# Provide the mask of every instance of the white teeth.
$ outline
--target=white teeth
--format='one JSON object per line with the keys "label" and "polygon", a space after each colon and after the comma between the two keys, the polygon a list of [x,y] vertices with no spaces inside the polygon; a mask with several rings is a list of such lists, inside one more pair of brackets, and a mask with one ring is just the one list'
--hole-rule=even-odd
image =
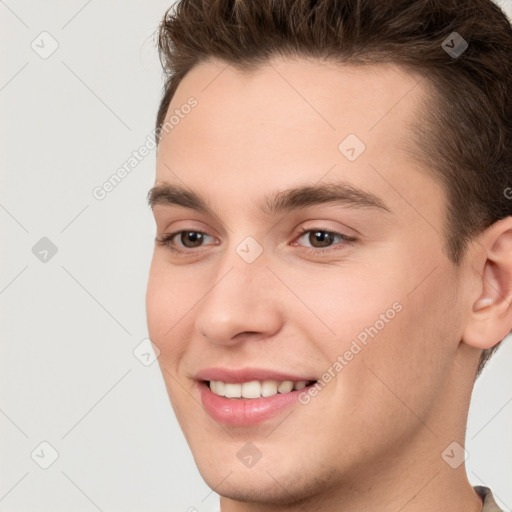
{"label": "white teeth", "polygon": [[241,384],[237,383],[224,383],[224,396],[228,397],[229,398],[240,398],[241,396],[241,388],[242,388]]}
{"label": "white teeth", "polygon": [[241,389],[241,396],[245,398],[259,398],[261,395],[261,384],[257,381],[247,382],[242,384]]}
{"label": "white teeth", "polygon": [[280,383],[277,389],[279,393],[285,393],[290,392],[293,388],[294,383],[291,381],[284,381]]}
{"label": "white teeth", "polygon": [[211,389],[214,393],[219,395],[224,396],[224,390],[225,386],[224,382],[218,381],[211,381],[210,384]]}
{"label": "white teeth", "polygon": [[306,387],[306,381],[297,381],[294,385],[294,390],[300,390]]}
{"label": "white teeth", "polygon": [[220,396],[224,396],[228,398],[245,398],[247,399],[273,396],[277,394],[287,393],[293,390],[300,390],[307,386],[308,381],[303,380],[294,382],[292,381],[280,381],[272,380],[256,381],[257,380],[241,383],[228,383],[220,381],[210,381],[210,390],[214,393]]}
{"label": "white teeth", "polygon": [[261,396],[265,397],[272,396],[276,395],[278,391],[278,382],[273,380],[266,380],[262,382]]}
{"label": "white teeth", "polygon": [[220,394],[224,395],[225,389],[225,383],[221,381],[217,381],[217,393]]}

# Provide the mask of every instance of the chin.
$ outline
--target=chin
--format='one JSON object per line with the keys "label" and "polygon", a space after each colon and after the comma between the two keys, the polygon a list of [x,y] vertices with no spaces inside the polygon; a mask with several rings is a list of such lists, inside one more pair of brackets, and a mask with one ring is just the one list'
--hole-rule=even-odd
{"label": "chin", "polygon": [[218,482],[219,476],[215,476],[213,470],[208,476],[213,478],[207,478],[201,473],[207,485],[222,497],[241,502],[262,503],[270,505],[275,505],[296,504],[311,496],[311,490],[304,488],[301,483],[296,481],[291,489],[285,482],[281,484],[279,477],[275,479],[268,473],[255,475],[238,473],[233,472],[222,481]]}
{"label": "chin", "polygon": [[[295,471],[288,466],[292,463],[289,458],[285,465],[275,460],[267,461],[260,460],[253,468],[246,468],[236,459],[232,458],[231,454],[227,455],[228,449],[215,456],[211,455],[211,450],[208,456],[199,457],[194,456],[199,471],[203,479],[212,490],[221,496],[233,500],[243,502],[252,502],[273,505],[288,505],[305,503],[334,484],[326,474],[318,475],[314,478],[310,478],[310,473],[299,469],[295,461]],[[326,468],[319,468],[323,474]],[[237,462],[228,463],[230,459]]]}

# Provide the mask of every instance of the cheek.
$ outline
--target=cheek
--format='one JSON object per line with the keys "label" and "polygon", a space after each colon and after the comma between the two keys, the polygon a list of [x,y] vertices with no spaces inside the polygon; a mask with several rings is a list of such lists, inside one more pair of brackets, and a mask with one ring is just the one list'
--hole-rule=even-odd
{"label": "cheek", "polygon": [[329,360],[334,361],[338,355],[348,349],[355,338],[363,342],[372,338],[369,333],[375,335],[376,330],[380,335],[402,314],[396,310],[403,309],[400,303],[402,297],[401,288],[405,288],[404,284],[377,270],[373,270],[368,265],[354,263],[333,268],[317,269],[311,274],[304,273],[300,279],[295,279],[293,290],[304,304],[293,299],[294,321],[300,321],[302,329],[310,333],[310,339],[315,341],[320,349]]}
{"label": "cheek", "polygon": [[[456,284],[450,271],[442,260],[431,257],[422,261],[419,257],[415,259],[400,260],[395,253],[388,251],[390,258],[381,257],[379,265],[368,265],[352,262],[345,267],[318,269],[312,274],[294,280],[294,291],[308,307],[306,314],[302,304],[296,303],[294,316],[301,324],[301,329],[308,333],[325,360],[332,366],[343,354],[348,364],[339,370],[354,376],[357,390],[362,388],[360,379],[376,380],[368,368],[383,376],[386,384],[400,388],[408,395],[408,385],[417,390],[419,380],[432,390],[432,378],[441,383],[449,369],[450,353],[456,351],[458,324],[452,321],[456,312]],[[410,256],[412,251],[403,251]]]}
{"label": "cheek", "polygon": [[163,284],[162,273],[158,271],[158,268],[153,259],[150,271],[146,292],[146,312],[148,328],[151,340],[156,344],[160,341],[165,330],[165,323],[166,316],[164,312],[166,308],[165,291],[165,285]]}
{"label": "cheek", "polygon": [[[422,281],[419,271],[417,282],[422,282],[416,288],[408,281],[399,283],[394,293],[388,296],[400,302],[402,308],[368,344],[361,352],[360,360],[361,364],[358,368],[354,367],[354,377],[366,380],[367,384],[374,391],[369,395],[379,396],[386,401],[391,409],[399,410],[403,406],[402,401],[422,417],[428,410],[443,391],[443,387],[450,373],[451,366],[459,341],[457,315],[457,304],[454,299],[455,285],[451,280],[451,276],[440,267],[426,279]],[[354,394],[358,393],[356,384]],[[362,402],[365,396],[360,396]]]}
{"label": "cheek", "polygon": [[184,294],[186,294],[186,287],[177,285],[174,278],[168,267],[154,258],[151,266],[146,293],[146,312],[149,335],[153,343],[163,352],[167,351],[172,341],[172,347],[176,346],[175,340],[179,338],[178,334],[180,326],[179,320],[186,314],[189,302]]}

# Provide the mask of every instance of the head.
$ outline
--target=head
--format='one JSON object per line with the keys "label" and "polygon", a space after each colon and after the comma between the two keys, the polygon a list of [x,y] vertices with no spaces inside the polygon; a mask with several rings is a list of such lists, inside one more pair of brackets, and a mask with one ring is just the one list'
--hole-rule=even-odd
{"label": "head", "polygon": [[[400,1],[316,2],[262,0],[183,0],[166,13],[159,30],[159,51],[167,77],[157,119],[157,177],[149,196],[157,224],[157,236],[147,292],[149,336],[160,351],[159,360],[172,405],[204,479],[213,487],[226,475],[219,493],[240,499],[297,500],[329,488],[354,487],[361,475],[382,472],[381,460],[394,461],[397,473],[406,463],[408,455],[438,462],[442,449],[455,439],[462,443],[473,381],[512,326],[512,271],[512,29],[505,15],[489,0],[421,2]],[[211,417],[202,404],[205,368],[261,368],[317,382],[301,391],[301,401],[259,423],[236,426]],[[245,449],[262,459],[251,468],[241,463]],[[432,455],[432,442],[440,451]]]}

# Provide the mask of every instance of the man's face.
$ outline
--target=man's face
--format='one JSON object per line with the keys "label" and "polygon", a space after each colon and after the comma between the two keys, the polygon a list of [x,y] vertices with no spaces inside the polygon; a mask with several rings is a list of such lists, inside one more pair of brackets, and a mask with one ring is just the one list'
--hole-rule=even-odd
{"label": "man's face", "polygon": [[[165,245],[156,244],[147,289],[147,312],[150,338],[160,351],[159,360],[171,402],[203,478],[220,494],[235,498],[282,502],[359,481],[388,468],[413,466],[417,457],[438,462],[442,449],[450,443],[447,408],[454,396],[446,390],[460,347],[464,319],[461,277],[444,254],[442,232],[445,198],[441,187],[409,159],[402,146],[411,139],[409,126],[424,84],[395,66],[355,67],[286,59],[244,75],[221,62],[202,63],[183,79],[172,101],[167,119],[178,109],[181,114],[158,148],[156,184],[186,188],[201,197],[211,212],[172,203],[169,193],[155,194],[154,213],[159,237],[183,230]],[[291,208],[266,208],[275,194],[302,187],[320,187],[340,193],[342,185],[352,187],[337,201],[316,203],[316,194],[295,195]],[[216,392],[260,394],[261,382],[268,395],[283,381],[294,380],[292,392],[259,398],[223,398],[207,388],[209,379],[229,384],[213,384]],[[182,108],[192,96],[198,103],[192,108]],[[308,387],[297,381],[319,381]],[[276,206],[291,206],[284,198]],[[240,387],[240,382],[259,381]]]}

